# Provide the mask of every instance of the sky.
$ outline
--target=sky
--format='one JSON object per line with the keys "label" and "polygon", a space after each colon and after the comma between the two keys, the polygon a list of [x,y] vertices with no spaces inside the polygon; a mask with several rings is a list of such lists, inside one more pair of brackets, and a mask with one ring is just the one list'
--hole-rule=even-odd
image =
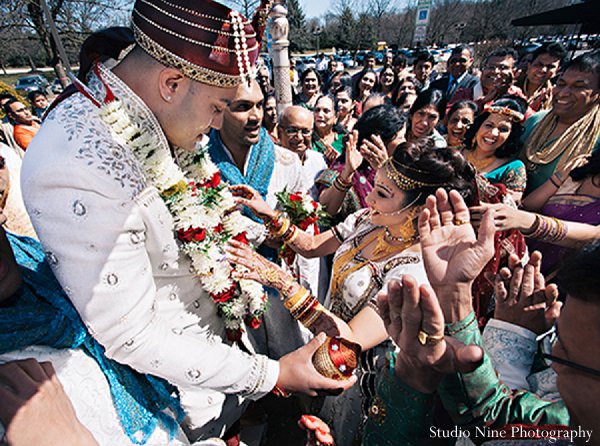
{"label": "sky", "polygon": [[317,17],[322,15],[326,12],[333,2],[333,0],[301,0],[301,3],[306,16],[307,17]]}

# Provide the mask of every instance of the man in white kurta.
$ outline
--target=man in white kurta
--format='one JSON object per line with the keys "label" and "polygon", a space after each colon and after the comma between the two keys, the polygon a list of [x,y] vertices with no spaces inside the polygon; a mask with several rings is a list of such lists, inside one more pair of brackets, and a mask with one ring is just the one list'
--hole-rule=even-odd
{"label": "man in white kurta", "polygon": [[[341,385],[322,377],[308,366],[313,350],[305,348],[277,362],[260,355],[249,354],[225,341],[225,327],[214,302],[204,292],[187,256],[180,251],[173,228],[173,217],[155,187],[145,178],[131,148],[100,118],[99,107],[113,95],[120,99],[129,118],[163,151],[170,154],[172,145],[191,151],[209,127],[220,128],[223,110],[235,93],[234,86],[242,82],[241,70],[248,74],[260,46],[250,24],[217,2],[192,3],[177,0],[173,3],[140,0],[134,5],[133,28],[137,45],[113,70],[97,63],[86,84],[51,111],[25,157],[22,172],[22,189],[26,205],[54,273],[92,335],[106,349],[106,356],[142,372],[164,378],[177,387],[187,416],[185,427],[191,440],[220,436],[239,418],[245,398],[258,399],[278,385],[289,391],[311,392],[317,388],[337,388]],[[233,38],[220,39],[223,21],[247,36],[245,47],[238,49]]]}
{"label": "man in white kurta", "polygon": [[[262,356],[251,356],[221,342],[225,334],[222,320],[217,316],[216,305],[207,297],[191,272],[189,259],[179,251],[172,227],[172,217],[155,188],[147,184],[132,153],[117,141],[99,118],[96,107],[82,95],[76,93],[50,113],[25,159],[22,172],[22,187],[27,207],[57,277],[92,334],[106,349],[107,356],[143,372],[161,376],[179,387],[183,404],[187,412],[195,415],[192,428],[208,425],[210,421],[224,415],[226,419],[208,428],[207,436],[222,436],[223,429],[238,417],[238,397],[226,397],[226,392],[257,398],[270,391],[277,381],[278,365]],[[159,123],[145,104],[111,71],[100,67],[102,78],[127,106],[132,116],[139,117],[145,131],[159,144],[168,144]],[[91,90],[102,97],[102,86],[95,75],[90,83]]]}

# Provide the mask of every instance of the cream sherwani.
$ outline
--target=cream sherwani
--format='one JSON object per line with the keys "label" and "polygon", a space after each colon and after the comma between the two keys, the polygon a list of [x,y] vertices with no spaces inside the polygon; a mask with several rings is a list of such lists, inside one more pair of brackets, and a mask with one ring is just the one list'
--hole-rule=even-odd
{"label": "cream sherwani", "polygon": [[[172,227],[172,218],[156,189],[147,183],[137,162],[128,147],[116,139],[99,117],[99,109],[78,92],[66,100],[50,113],[25,155],[22,172],[22,189],[27,208],[54,272],[91,333],[106,350],[106,355],[141,372],[156,375],[176,385],[189,418],[185,426],[192,440],[221,435],[243,410],[242,398],[258,399],[274,388],[279,372],[278,363],[260,355],[250,355],[226,343],[224,325],[217,313],[217,307],[202,289],[200,283],[190,272],[190,261],[179,249]],[[167,140],[152,112],[125,84],[106,68],[101,67],[101,76],[126,107],[129,114],[158,145],[167,146]],[[96,98],[104,98],[104,88],[94,75],[89,85]]]}

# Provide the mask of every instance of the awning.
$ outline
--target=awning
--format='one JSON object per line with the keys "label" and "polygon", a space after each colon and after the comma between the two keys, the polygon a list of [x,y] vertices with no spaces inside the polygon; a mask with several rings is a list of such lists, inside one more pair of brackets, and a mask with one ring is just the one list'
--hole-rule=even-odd
{"label": "awning", "polygon": [[532,26],[547,25],[570,24],[582,24],[581,32],[584,34],[593,34],[600,33],[600,0],[592,0],[586,2],[573,5],[528,16],[516,19],[511,22],[513,26]]}

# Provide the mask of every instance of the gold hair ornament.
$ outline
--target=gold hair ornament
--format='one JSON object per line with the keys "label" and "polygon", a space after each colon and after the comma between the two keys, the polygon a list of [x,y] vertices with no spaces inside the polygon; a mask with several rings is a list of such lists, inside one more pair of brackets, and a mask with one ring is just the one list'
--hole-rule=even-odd
{"label": "gold hair ornament", "polygon": [[[385,171],[388,177],[394,181],[398,188],[404,191],[408,191],[423,187],[430,187],[443,186],[443,183],[429,183],[410,178],[395,167],[394,162],[389,158],[384,164]],[[417,170],[399,163],[397,164],[403,169],[417,171]]]}
{"label": "gold hair ornament", "polygon": [[484,108],[485,112],[496,114],[500,114],[511,118],[512,121],[520,123],[524,122],[525,118],[524,114],[505,106],[499,106],[489,105]]}

